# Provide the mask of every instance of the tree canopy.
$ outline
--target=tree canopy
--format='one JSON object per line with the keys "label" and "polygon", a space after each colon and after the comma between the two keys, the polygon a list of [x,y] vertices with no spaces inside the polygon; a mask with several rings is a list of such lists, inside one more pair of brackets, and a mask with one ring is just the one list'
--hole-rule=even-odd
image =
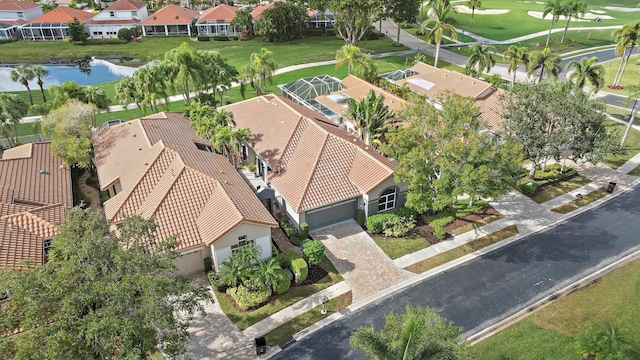
{"label": "tree canopy", "polygon": [[128,218],[120,226],[119,237],[109,236],[109,227],[100,213],[74,208],[69,213],[64,224],[58,227],[59,235],[53,238],[47,264],[26,270],[0,269],[0,282],[11,298],[3,304],[3,314],[0,318],[0,331],[5,334],[21,329],[16,335],[0,338],[0,357],[7,359],[62,359],[147,359],[155,352],[158,345],[172,358],[186,351],[188,322],[198,313],[203,313],[202,303],[213,299],[205,288],[194,286],[187,278],[177,275],[174,261],[177,257],[178,238],[163,239],[152,250],[148,245],[157,242],[153,220],[144,220],[140,217]]}
{"label": "tree canopy", "polygon": [[386,0],[310,0],[308,3],[310,8],[322,11],[328,9],[334,13],[334,21],[336,30],[340,37],[345,41],[347,45],[357,46],[368,28],[372,25],[378,14],[383,11]]}
{"label": "tree canopy", "polygon": [[92,160],[91,133],[91,126],[94,121],[96,110],[96,106],[83,103],[77,100],[73,99],[62,106],[52,111],[43,118],[42,127],[43,131],[51,138],[51,149],[53,153],[61,158],[66,165],[84,168],[90,167]]}
{"label": "tree canopy", "polygon": [[291,2],[276,2],[274,7],[265,10],[260,18],[255,24],[254,30],[256,35],[263,36],[267,42],[285,42],[302,37],[302,33],[304,22],[308,20],[307,10],[303,5]]}

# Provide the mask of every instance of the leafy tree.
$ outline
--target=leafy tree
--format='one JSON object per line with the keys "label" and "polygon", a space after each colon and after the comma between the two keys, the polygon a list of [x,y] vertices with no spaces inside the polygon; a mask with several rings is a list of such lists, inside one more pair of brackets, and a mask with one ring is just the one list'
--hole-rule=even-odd
{"label": "leafy tree", "polygon": [[[62,358],[85,359],[126,358],[149,359],[159,346],[172,358],[185,352],[188,335],[187,328],[196,313],[204,313],[202,303],[213,300],[207,289],[196,286],[186,277],[177,275],[174,261],[178,256],[177,250],[179,243],[176,236],[165,240],[156,239],[154,222],[137,217],[126,219],[120,226],[119,237],[112,236],[102,214],[74,208],[69,213],[64,224],[58,227],[59,235],[53,239],[49,260],[46,264],[26,270],[0,270],[0,282],[11,294],[10,300],[3,304],[3,315],[0,319],[0,331],[4,334],[12,333],[19,328],[22,332],[0,338],[0,357],[7,359],[18,358]],[[153,250],[147,245],[158,243]]]}
{"label": "leafy tree", "polygon": [[11,81],[20,83],[27,88],[30,100],[30,104],[33,105],[33,100],[30,87],[29,86],[29,81],[33,80],[35,77],[32,67],[24,65],[19,65],[14,69],[10,71],[10,77]]}
{"label": "leafy tree", "polygon": [[63,106],[52,111],[43,118],[42,128],[45,133],[51,137],[51,149],[53,153],[61,158],[66,165],[84,168],[90,167],[92,161],[91,138],[91,125],[95,116],[96,110],[96,106],[83,103],[77,100],[71,99]]}
{"label": "leafy tree", "polygon": [[470,27],[474,26],[473,25],[473,20],[475,12],[476,9],[482,7],[481,0],[468,0],[467,2],[467,6],[472,10],[470,23]]}
{"label": "leafy tree", "polygon": [[465,342],[459,342],[461,328],[455,326],[450,322],[443,319],[431,308],[412,307],[408,305],[404,314],[399,315],[392,312],[385,317],[385,329],[378,332],[373,326],[368,326],[357,329],[350,338],[350,343],[353,349],[362,349],[370,359],[404,359],[408,360],[419,359],[456,359],[463,360],[472,358],[469,354],[469,345]]}
{"label": "leafy tree", "polygon": [[372,59],[370,54],[363,54],[363,55],[356,67],[354,69],[354,75],[368,82],[372,83],[376,83],[380,80],[379,77],[378,68],[376,64]]}
{"label": "leafy tree", "polygon": [[548,35],[546,41],[546,45],[548,48],[551,33],[554,23],[559,20],[560,16],[565,14],[566,10],[561,0],[553,0],[545,3],[543,13],[543,18],[550,14],[552,14],[550,27]]}
{"label": "leafy tree", "polygon": [[634,48],[637,45],[640,38],[640,20],[632,23],[624,25],[623,27],[614,31],[613,36],[617,44],[615,50],[616,55],[622,57],[620,64],[613,82],[612,87],[615,88],[619,86],[621,80]]}
{"label": "leafy tree", "polygon": [[572,68],[576,68],[569,76],[569,80],[575,82],[578,88],[583,89],[588,80],[593,88],[594,93],[597,93],[604,85],[604,79],[605,69],[603,65],[597,63],[599,58],[595,57],[588,58],[584,57],[579,61],[574,60],[568,63],[566,67],[567,71]]}
{"label": "leafy tree", "polygon": [[179,88],[183,92],[185,99],[185,104],[190,105],[190,94],[192,86],[197,88],[197,84],[202,83],[204,78],[204,65],[201,58],[196,51],[191,48],[185,41],[178,47],[167,51],[164,56],[164,63],[168,72],[168,80],[174,90]]}
{"label": "leafy tree", "polygon": [[564,31],[561,39],[561,43],[563,43],[565,39],[568,28],[572,17],[580,15],[584,16],[587,11],[587,6],[585,0],[568,0],[564,5],[564,15],[566,15],[567,19]]}
{"label": "leafy tree", "polygon": [[216,102],[217,94],[220,93],[220,103],[222,106],[224,91],[231,88],[233,82],[237,80],[238,72],[236,68],[228,63],[217,51],[208,51],[198,50],[198,54],[205,65],[203,75],[203,83],[205,88],[210,88],[213,98],[213,105],[216,106]]}
{"label": "leafy tree", "polygon": [[400,23],[412,23],[415,21],[415,17],[419,7],[421,6],[421,0],[391,0],[390,4],[388,4],[387,14],[398,26],[397,34],[397,38],[396,42],[400,44]]}
{"label": "leafy tree", "polygon": [[272,42],[285,42],[302,37],[302,31],[304,24],[308,19],[306,8],[300,4],[292,2],[276,2],[274,7],[265,10],[260,18],[255,24],[255,34],[265,37],[265,41]]}
{"label": "leafy tree", "polygon": [[46,13],[54,9],[55,9],[56,5],[54,4],[53,4],[46,3],[42,5],[42,12],[45,13]]}
{"label": "leafy tree", "polygon": [[131,30],[126,28],[123,28],[119,30],[117,34],[118,39],[123,40],[128,42],[132,40],[133,36]]}
{"label": "leafy tree", "polygon": [[27,115],[29,107],[20,96],[10,93],[0,93],[0,127],[2,130],[2,135],[6,137],[10,144],[11,141],[7,130],[9,123],[14,124],[15,140],[17,143],[17,126],[20,122],[21,118]]}
{"label": "leafy tree", "polygon": [[347,109],[345,109],[344,114],[345,118],[350,121],[354,125],[357,135],[368,145],[372,145],[379,142],[378,140],[385,126],[390,122],[394,115],[384,103],[384,97],[381,93],[378,97],[371,89],[365,97],[358,101],[354,99],[348,99]]}
{"label": "leafy tree", "polygon": [[493,53],[495,51],[495,47],[491,46],[486,46],[478,44],[473,44],[470,48],[470,55],[467,63],[470,67],[477,66],[478,75],[481,75],[484,71],[489,72],[492,66],[494,66],[496,62]]}
{"label": "leafy tree", "polygon": [[523,65],[526,70],[528,67],[529,61],[529,57],[530,53],[528,47],[524,46],[511,45],[503,54],[503,57],[507,60],[509,65],[508,69],[508,73],[513,72],[512,87],[515,85],[516,76],[519,65]]}
{"label": "leafy tree", "polygon": [[72,41],[77,42],[84,42],[89,37],[85,32],[85,28],[83,23],[79,22],[77,18],[74,17],[72,21],[68,23],[68,34],[71,38]]}
{"label": "leafy tree", "polygon": [[70,100],[74,99],[86,103],[95,105],[98,108],[104,110],[108,109],[110,101],[103,90],[93,86],[80,86],[74,81],[68,81],[56,86],[51,86],[48,90],[53,97],[51,104],[53,109],[56,109],[66,104]]}
{"label": "leafy tree", "polygon": [[230,23],[230,26],[234,28],[238,28],[243,31],[247,31],[251,34],[253,24],[252,9],[250,6],[245,8],[241,9],[236,12],[235,16]]}
{"label": "leafy tree", "polygon": [[47,100],[45,96],[43,85],[44,84],[43,79],[45,77],[49,74],[49,70],[43,66],[41,65],[33,65],[31,66],[31,70],[33,73],[35,78],[37,78],[37,82],[40,88],[43,99],[43,102],[46,104]]}
{"label": "leafy tree", "polygon": [[435,54],[434,67],[437,67],[439,56],[440,45],[442,38],[445,33],[454,41],[458,41],[458,35],[455,26],[459,25],[458,24],[454,17],[449,16],[449,14],[452,9],[451,5],[448,0],[433,0],[434,17],[426,20],[421,26],[421,32],[425,33],[428,28],[430,33],[427,36],[427,42],[430,44],[435,43],[436,50]]}
{"label": "leafy tree", "polygon": [[261,48],[260,52],[250,54],[250,62],[242,67],[241,91],[244,95],[244,88],[249,82],[256,91],[256,96],[267,94],[267,82],[271,83],[275,71],[278,67],[273,57],[273,52],[265,48]]}
{"label": "leafy tree", "polygon": [[322,11],[328,9],[334,13],[334,20],[335,28],[339,36],[350,46],[357,46],[365,33],[378,16],[377,15],[384,7],[386,0],[310,0],[308,4],[310,8]]}
{"label": "leafy tree", "polygon": [[535,70],[540,69],[540,74],[538,80],[539,83],[542,79],[546,69],[554,78],[557,78],[559,74],[562,70],[562,61],[559,55],[553,53],[551,49],[547,47],[541,50],[536,50],[531,53],[529,60],[529,66],[527,71],[527,75],[530,76]]}

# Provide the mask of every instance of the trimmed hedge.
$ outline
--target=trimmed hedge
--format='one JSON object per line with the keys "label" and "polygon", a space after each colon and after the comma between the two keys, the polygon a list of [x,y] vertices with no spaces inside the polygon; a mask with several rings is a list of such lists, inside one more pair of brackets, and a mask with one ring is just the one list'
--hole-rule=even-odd
{"label": "trimmed hedge", "polygon": [[[130,41],[123,40],[116,38],[106,38],[104,39],[88,39],[84,41],[84,45],[115,45],[126,44]],[[74,46],[75,44],[77,42],[74,42]]]}
{"label": "trimmed hedge", "polygon": [[385,236],[398,237],[403,236],[416,226],[416,220],[411,218],[412,217],[407,218],[401,217],[394,214],[394,215],[385,222],[384,227],[384,232]]}
{"label": "trimmed hedge", "polygon": [[208,273],[212,271],[212,261],[211,257],[207,257],[203,259],[204,265],[204,269],[206,273]]}
{"label": "trimmed hedge", "polygon": [[301,283],[305,281],[308,275],[308,268],[307,264],[305,260],[301,258],[290,261],[292,262],[291,263],[291,269],[293,274],[297,276],[298,282],[299,283]]}
{"label": "trimmed hedge", "polygon": [[273,290],[278,294],[282,294],[286,293],[289,289],[291,284],[291,280],[287,274],[283,269],[277,269],[276,271],[277,283]]}
{"label": "trimmed hedge", "polygon": [[310,37],[317,36],[322,36],[323,34],[323,33],[322,29],[309,29],[306,31],[306,35]]}
{"label": "trimmed hedge", "polygon": [[296,227],[290,224],[289,219],[290,218],[286,216],[282,216],[278,221],[280,226],[288,237],[291,243],[296,246],[300,246],[301,242],[300,235]]}
{"label": "trimmed hedge", "polygon": [[406,207],[403,206],[393,211],[393,213],[402,218],[413,219],[414,221],[417,217],[417,212],[413,209]]}
{"label": "trimmed hedge", "polygon": [[384,230],[384,226],[387,221],[396,215],[389,213],[381,213],[377,214],[371,216],[367,218],[367,229],[372,233],[382,233]]}
{"label": "trimmed hedge", "polygon": [[404,235],[414,227],[415,227],[417,214],[414,210],[404,207],[402,207],[390,213],[377,214],[370,216],[367,220],[367,227],[370,232],[375,233],[383,233],[387,236],[392,236],[396,237]]}
{"label": "trimmed hedge", "polygon": [[529,196],[533,194],[539,186],[538,182],[534,180],[527,178],[522,178],[518,180],[516,185],[519,191],[525,195]]}
{"label": "trimmed hedge", "polygon": [[292,250],[288,250],[284,252],[280,254],[279,254],[275,257],[279,263],[282,269],[291,267],[291,263],[293,260],[301,258],[301,256],[296,252]]}
{"label": "trimmed hedge", "polygon": [[214,41],[230,41],[230,40],[229,36],[223,35],[216,35],[212,37]]}
{"label": "trimmed hedge", "polygon": [[17,39],[15,38],[12,38],[8,39],[0,39],[0,44],[4,44],[11,43],[17,41]]}
{"label": "trimmed hedge", "polygon": [[337,34],[335,29],[327,29],[326,31],[326,35],[329,36],[336,36]]}
{"label": "trimmed hedge", "polygon": [[196,37],[199,42],[202,41],[209,41],[211,40],[209,36],[205,36],[201,35]]}
{"label": "trimmed hedge", "polygon": [[263,303],[271,296],[272,292],[271,288],[267,286],[264,286],[254,292],[245,287],[241,285],[235,288],[230,288],[226,290],[226,293],[230,295],[236,302],[239,307],[243,310],[247,310],[250,308],[255,307]]}
{"label": "trimmed hedge", "polygon": [[300,239],[303,241],[309,238],[309,225],[305,222],[304,222],[300,224]]}
{"label": "trimmed hedge", "polygon": [[319,264],[322,260],[324,256],[325,246],[321,242],[307,239],[308,240],[303,241],[302,246],[302,251],[306,260],[309,265],[315,265]]}

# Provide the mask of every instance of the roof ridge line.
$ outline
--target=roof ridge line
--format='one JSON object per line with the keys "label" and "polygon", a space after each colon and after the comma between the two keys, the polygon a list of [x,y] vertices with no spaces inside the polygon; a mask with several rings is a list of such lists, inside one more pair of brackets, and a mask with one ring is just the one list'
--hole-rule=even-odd
{"label": "roof ridge line", "polygon": [[[323,152],[326,147],[328,139],[331,133],[327,132],[326,132],[324,140],[314,164],[311,170],[307,173],[314,174],[317,168],[320,161],[321,156]],[[310,187],[309,184],[310,183],[312,178],[311,175],[310,175],[307,180],[304,192],[301,198],[300,205],[301,205],[306,197]],[[297,210],[295,211],[299,211],[303,208],[299,205]]]}
{"label": "roof ridge line", "polygon": [[[186,166],[184,162],[179,154],[175,157],[172,162],[178,160],[181,165],[180,169],[178,173],[174,175],[170,185],[167,190],[163,195],[161,200],[156,203],[153,207],[149,212],[148,219],[154,216],[161,204],[163,204],[166,199],[168,193],[175,185],[177,181],[184,173]],[[157,189],[155,185],[150,193]],[[171,167],[171,163],[167,169],[167,170]],[[163,175],[163,178],[166,174],[166,171]],[[144,212],[140,214],[142,216]],[[138,211],[135,212],[138,213]]]}

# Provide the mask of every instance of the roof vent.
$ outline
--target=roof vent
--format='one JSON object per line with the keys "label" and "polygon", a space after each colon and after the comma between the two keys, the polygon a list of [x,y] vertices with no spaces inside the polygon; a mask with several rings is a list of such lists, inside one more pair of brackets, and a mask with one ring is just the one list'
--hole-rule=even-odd
{"label": "roof vent", "polygon": [[223,182],[228,185],[230,183],[226,180]]}
{"label": "roof vent", "polygon": [[177,14],[175,18],[177,21],[179,18],[179,17]]}
{"label": "roof vent", "polygon": [[49,173],[45,170],[41,169],[40,171],[39,169],[39,174],[44,175],[48,175]]}
{"label": "roof vent", "polygon": [[220,174],[224,174],[224,170],[220,170]]}
{"label": "roof vent", "polygon": [[153,20],[157,20],[157,16],[155,16],[154,15]]}
{"label": "roof vent", "polygon": [[137,135],[136,134],[132,134],[133,137],[137,137]]}
{"label": "roof vent", "polygon": [[171,168],[171,176],[174,177],[175,175],[174,170],[175,169]]}
{"label": "roof vent", "polygon": [[149,164],[146,162],[144,162],[143,165],[146,166]]}
{"label": "roof vent", "polygon": [[143,148],[139,147],[138,150],[141,151],[142,149]]}
{"label": "roof vent", "polygon": [[284,120],[280,123],[285,124],[285,121]]}

